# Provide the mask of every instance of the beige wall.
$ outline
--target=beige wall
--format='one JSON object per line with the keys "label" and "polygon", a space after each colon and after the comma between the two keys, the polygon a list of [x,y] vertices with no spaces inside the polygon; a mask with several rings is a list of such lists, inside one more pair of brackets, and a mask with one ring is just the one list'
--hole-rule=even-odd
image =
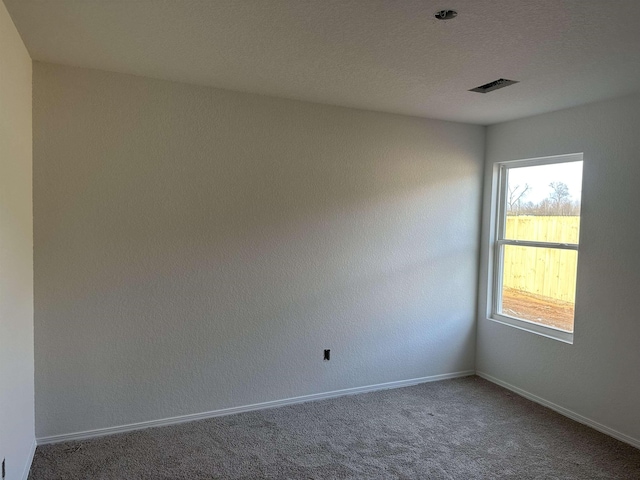
{"label": "beige wall", "polygon": [[[334,390],[474,369],[476,283],[484,128],[270,98],[111,73],[36,63],[34,69],[34,155],[37,436],[45,437]],[[324,347],[332,350],[331,362],[321,361]]]}
{"label": "beige wall", "polygon": [[[482,266],[479,308],[477,370],[553,404],[578,418],[587,419],[609,433],[640,447],[640,385],[638,381],[640,326],[638,314],[638,289],[640,285],[640,254],[638,250],[640,207],[640,165],[639,156],[640,94],[488,127],[484,228],[482,239]],[[574,344],[570,345],[488,320],[487,279],[491,177],[495,162],[572,153],[584,152],[582,202],[576,294]]]}
{"label": "beige wall", "polygon": [[34,446],[34,373],[33,327],[32,152],[31,92],[32,80],[32,67],[31,60],[5,8],[4,3],[0,2],[0,460],[6,458],[7,480],[23,479],[23,472],[29,466]]}

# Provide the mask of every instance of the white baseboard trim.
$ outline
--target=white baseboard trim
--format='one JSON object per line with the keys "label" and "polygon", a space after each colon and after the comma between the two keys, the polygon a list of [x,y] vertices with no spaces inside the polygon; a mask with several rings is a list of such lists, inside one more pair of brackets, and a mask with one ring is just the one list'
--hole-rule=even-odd
{"label": "white baseboard trim", "polygon": [[36,449],[36,439],[34,439],[34,440],[31,447],[29,455],[26,462],[21,476],[22,480],[27,480],[29,475]]}
{"label": "white baseboard trim", "polygon": [[37,444],[42,445],[86,439],[154,427],[165,426],[222,416],[289,405],[306,402],[333,398],[342,396],[403,387],[424,383],[475,375],[474,369],[465,371],[443,374],[366,386],[350,388],[333,391],[271,401],[199,413],[141,422],[118,426],[65,434],[37,438]]}
{"label": "white baseboard trim", "polygon": [[579,414],[573,411],[519,388],[483,372],[476,371],[476,375],[498,385],[514,392],[521,396],[533,401],[534,402],[549,408],[567,417],[592,428],[637,448],[640,449],[640,440],[629,436]]}

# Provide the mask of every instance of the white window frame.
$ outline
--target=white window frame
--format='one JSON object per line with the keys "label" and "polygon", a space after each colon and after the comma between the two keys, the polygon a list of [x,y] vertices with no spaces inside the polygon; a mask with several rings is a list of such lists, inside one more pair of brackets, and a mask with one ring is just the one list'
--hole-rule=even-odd
{"label": "white window frame", "polygon": [[492,287],[490,291],[490,312],[489,319],[507,325],[564,342],[569,344],[573,343],[574,333],[530,321],[509,316],[498,312],[502,303],[504,245],[531,247],[564,249],[578,251],[579,244],[560,243],[533,241],[505,239],[506,211],[507,170],[511,168],[536,166],[583,161],[583,153],[572,154],[501,162],[496,163],[497,183],[493,183],[496,187],[496,206],[493,210],[494,226],[492,249],[493,263],[490,273],[489,283]]}

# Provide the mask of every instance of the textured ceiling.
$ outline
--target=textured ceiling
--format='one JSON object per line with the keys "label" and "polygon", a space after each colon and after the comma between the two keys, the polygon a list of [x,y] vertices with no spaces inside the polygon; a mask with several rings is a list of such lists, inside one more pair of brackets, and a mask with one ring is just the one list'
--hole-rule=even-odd
{"label": "textured ceiling", "polygon": [[[465,122],[489,124],[599,100],[640,90],[640,0],[437,0],[199,0],[3,0],[34,60],[93,68],[331,104]],[[471,93],[469,89],[502,77],[521,81],[516,85],[486,94]],[[435,20],[433,14],[444,7],[458,9],[459,17],[450,21]]]}

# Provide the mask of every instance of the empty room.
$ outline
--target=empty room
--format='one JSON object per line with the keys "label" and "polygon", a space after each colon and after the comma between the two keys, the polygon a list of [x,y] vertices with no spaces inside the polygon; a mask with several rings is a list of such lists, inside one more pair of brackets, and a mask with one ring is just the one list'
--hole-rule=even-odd
{"label": "empty room", "polygon": [[136,0],[0,0],[0,480],[104,479],[639,479],[640,469],[640,2],[636,0]]}

